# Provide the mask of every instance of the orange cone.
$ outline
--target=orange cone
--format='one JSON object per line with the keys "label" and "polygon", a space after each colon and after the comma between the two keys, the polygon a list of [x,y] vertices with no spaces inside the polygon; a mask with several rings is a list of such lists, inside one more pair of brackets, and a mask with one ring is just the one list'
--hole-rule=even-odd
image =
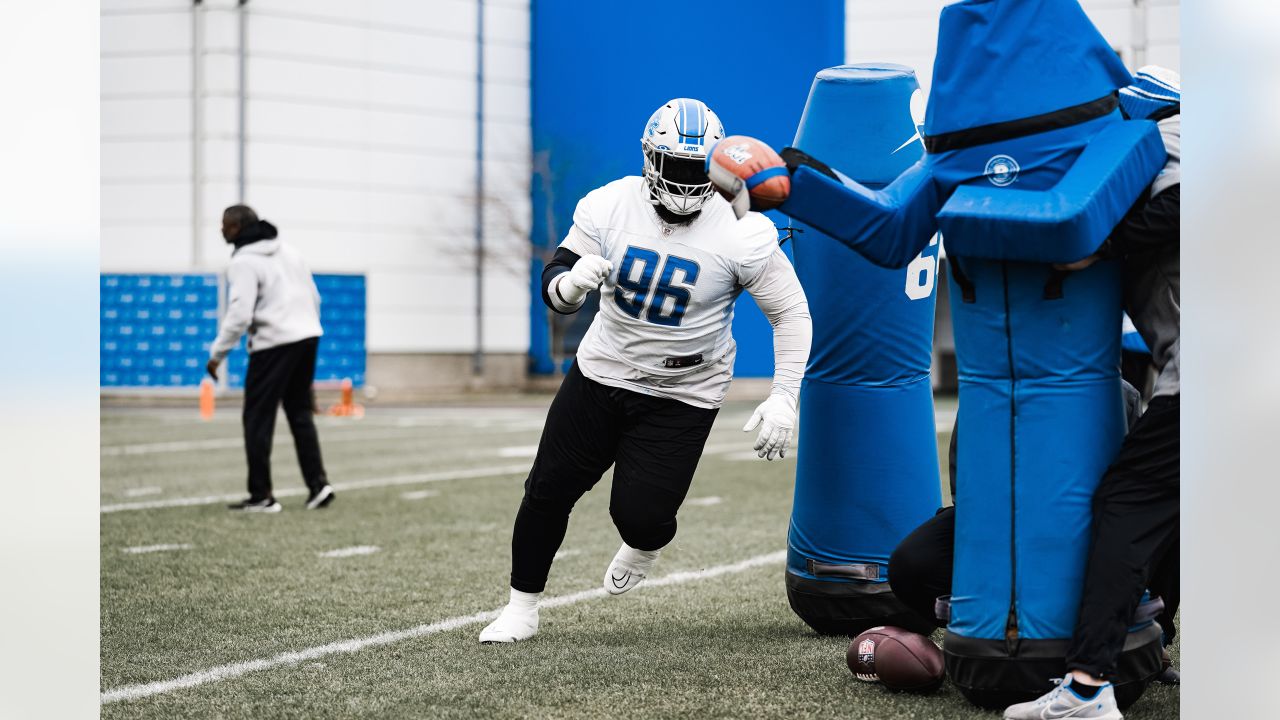
{"label": "orange cone", "polygon": [[344,378],[341,383],[341,395],[339,403],[331,406],[328,410],[328,415],[347,417],[362,418],[364,414],[364,407],[353,402],[353,384],[350,378]]}
{"label": "orange cone", "polygon": [[201,382],[200,386],[199,401],[199,410],[201,419],[207,421],[212,419],[215,411],[215,406],[214,385],[211,379],[205,377]]}

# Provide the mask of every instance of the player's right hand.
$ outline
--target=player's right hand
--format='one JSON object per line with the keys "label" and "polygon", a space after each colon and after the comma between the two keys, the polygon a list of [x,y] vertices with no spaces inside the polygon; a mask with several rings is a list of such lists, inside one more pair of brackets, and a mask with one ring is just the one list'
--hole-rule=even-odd
{"label": "player's right hand", "polygon": [[575,305],[582,301],[588,293],[600,287],[612,271],[612,264],[605,258],[595,255],[585,255],[580,258],[569,272],[561,275],[557,288],[560,295],[565,302],[571,305]]}

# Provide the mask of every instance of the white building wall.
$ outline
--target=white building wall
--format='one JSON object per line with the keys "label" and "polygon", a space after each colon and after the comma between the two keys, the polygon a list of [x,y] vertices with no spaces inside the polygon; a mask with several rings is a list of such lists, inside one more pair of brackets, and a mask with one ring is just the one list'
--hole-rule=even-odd
{"label": "white building wall", "polygon": [[[913,67],[926,94],[930,87],[939,16],[942,8],[955,0],[846,0],[846,62],[893,62]],[[1160,64],[1180,71],[1179,45],[1180,41],[1179,0],[1145,0],[1147,47],[1145,63]],[[1135,0],[1082,0],[1081,4],[1094,23],[1112,45],[1119,50],[1130,69],[1137,69],[1134,60]]]}
{"label": "white building wall", "polygon": [[[367,346],[371,352],[470,353],[475,343],[476,0],[248,0],[246,12],[245,201],[282,229],[281,236],[299,247],[317,272],[354,272],[368,275]],[[222,208],[239,201],[239,12],[236,0],[207,0],[196,10],[190,0],[103,0],[103,236],[103,271],[209,271],[223,267],[229,252],[218,231]],[[527,0],[485,0],[485,183],[484,345],[486,352],[524,353],[529,333],[529,10]],[[192,158],[192,15],[203,28],[199,223],[193,225]]]}

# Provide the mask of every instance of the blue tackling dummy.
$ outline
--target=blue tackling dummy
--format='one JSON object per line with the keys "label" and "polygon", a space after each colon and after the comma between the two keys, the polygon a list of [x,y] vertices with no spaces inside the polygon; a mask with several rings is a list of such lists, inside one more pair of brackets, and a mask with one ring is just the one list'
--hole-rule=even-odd
{"label": "blue tackling dummy", "polygon": [[[792,191],[782,210],[881,266],[899,268],[909,265],[941,230],[948,253],[960,389],[959,424],[966,428],[958,454],[958,485],[965,500],[957,509],[954,584],[945,649],[949,675],[968,698],[981,705],[1000,706],[1042,695],[1065,671],[1064,654],[1075,623],[1088,543],[1093,491],[1123,438],[1124,420],[1118,374],[1121,304],[1119,267],[1105,260],[1076,273],[1054,268],[1092,255],[1161,168],[1166,156],[1154,122],[1123,119],[1116,94],[1132,77],[1074,0],[971,0],[948,6],[942,11],[933,81],[922,134],[926,155],[881,187],[810,147],[784,150],[782,156],[792,169]],[[1136,619],[1114,684],[1121,707],[1135,701],[1160,665],[1159,629]],[[850,417],[842,424],[850,441],[882,418]],[[889,351],[913,357],[915,342],[886,334]],[[887,468],[880,481],[895,484],[899,475]],[[848,132],[847,145],[863,143],[860,133]]]}
{"label": "blue tackling dummy", "polygon": [[[878,267],[844,245],[820,239],[816,230],[806,229],[794,245],[795,269],[811,302],[814,337],[800,397],[800,439],[793,511],[788,536],[787,593],[793,611],[819,633],[854,635],[876,625],[894,625],[927,633],[933,629],[893,597],[887,572],[888,558],[898,541],[935,512],[941,502],[930,372],[938,247],[936,240],[926,245],[905,270]],[[869,187],[885,186],[924,154],[909,103],[920,90],[912,69],[896,65],[861,65],[824,69],[815,78],[795,140],[796,147],[834,164]]]}

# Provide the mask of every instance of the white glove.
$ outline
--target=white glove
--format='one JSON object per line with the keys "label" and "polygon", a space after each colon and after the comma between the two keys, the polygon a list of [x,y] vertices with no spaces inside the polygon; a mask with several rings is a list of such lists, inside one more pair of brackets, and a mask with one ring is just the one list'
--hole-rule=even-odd
{"label": "white glove", "polygon": [[612,270],[612,264],[603,257],[595,255],[585,255],[580,258],[569,272],[561,274],[557,280],[557,290],[562,300],[570,305],[579,305],[588,293],[598,288],[608,277]]}
{"label": "white glove", "polygon": [[772,394],[758,406],[742,430],[747,433],[759,426],[760,430],[754,445],[759,457],[772,461],[775,457],[783,458],[789,445],[797,419],[796,404],[794,399],[784,394]]}

